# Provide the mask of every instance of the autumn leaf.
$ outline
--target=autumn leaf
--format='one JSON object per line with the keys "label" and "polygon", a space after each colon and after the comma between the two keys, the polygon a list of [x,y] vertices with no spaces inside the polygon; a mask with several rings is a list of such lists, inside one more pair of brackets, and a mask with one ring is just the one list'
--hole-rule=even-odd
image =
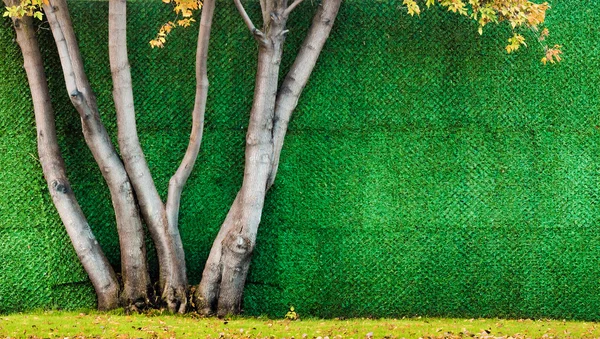
{"label": "autumn leaf", "polygon": [[515,33],[514,33],[513,37],[512,37],[508,39],[509,45],[506,46],[506,49],[509,54],[519,49],[521,45],[525,45],[526,47],[525,39],[522,35]]}
{"label": "autumn leaf", "polygon": [[416,15],[415,14],[419,15],[421,11],[419,6],[418,5],[415,0],[403,0],[403,4],[407,6],[408,14],[412,16]]}
{"label": "autumn leaf", "polygon": [[549,62],[552,63],[556,63],[561,61],[563,59],[559,56],[562,54],[561,48],[563,47],[559,45],[556,45],[552,48],[546,49],[546,53],[542,60],[543,63],[546,64]]}
{"label": "autumn leaf", "polygon": [[176,27],[188,27],[197,20],[192,18],[194,11],[199,10],[202,6],[202,2],[199,0],[162,0],[165,4],[174,4],[173,11],[180,17],[184,18],[170,21],[162,26],[157,34],[156,38],[150,41],[149,43],[152,48],[163,48],[166,41],[166,36]]}
{"label": "autumn leaf", "polygon": [[[540,42],[545,41],[549,35],[549,30],[545,27],[540,31],[539,26],[543,25],[546,17],[546,13],[550,7],[547,2],[539,3],[533,2],[537,0],[426,0],[425,3],[427,8],[437,4],[451,12],[468,17],[478,23],[478,33],[483,35],[484,27],[491,23],[499,24],[505,22],[510,26],[513,32],[513,36],[508,39],[509,43],[506,47],[507,53],[512,53],[518,50],[522,46],[527,46],[526,40],[524,36],[518,33],[521,29],[527,29],[533,32],[538,38]],[[541,62],[548,63],[553,63],[561,60],[560,54],[562,53],[559,48],[549,48],[547,45],[541,44],[545,55]],[[420,9],[418,5],[419,0],[403,0],[404,5],[406,5],[410,15],[420,14]]]}

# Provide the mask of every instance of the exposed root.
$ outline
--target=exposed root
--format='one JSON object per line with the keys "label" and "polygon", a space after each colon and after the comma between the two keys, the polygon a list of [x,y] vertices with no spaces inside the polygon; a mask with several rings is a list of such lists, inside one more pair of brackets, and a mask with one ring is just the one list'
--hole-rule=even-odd
{"label": "exposed root", "polygon": [[195,307],[199,314],[206,316],[212,315],[217,305],[217,301],[219,297],[219,289],[221,281],[221,267],[220,263],[209,263],[205,268],[201,282],[194,294],[194,299]]}
{"label": "exposed root", "polygon": [[127,314],[132,313],[142,313],[152,308],[153,305],[148,297],[144,296],[133,300],[129,299],[129,300],[122,299],[122,305],[124,309]]}
{"label": "exposed root", "polygon": [[183,314],[186,312],[188,303],[187,287],[176,287],[169,285],[165,287],[163,293],[162,298],[166,304],[167,308],[169,312]]}

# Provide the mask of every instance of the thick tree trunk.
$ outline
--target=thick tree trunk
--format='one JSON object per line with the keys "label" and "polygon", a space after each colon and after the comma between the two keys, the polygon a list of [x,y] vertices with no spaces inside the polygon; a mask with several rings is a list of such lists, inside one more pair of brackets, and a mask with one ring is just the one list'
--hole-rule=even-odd
{"label": "thick tree trunk", "polygon": [[216,309],[219,316],[241,311],[242,295],[251,256],[255,244],[257,231],[261,218],[268,177],[272,164],[273,154],[272,131],[279,72],[283,45],[285,38],[285,28],[287,17],[283,15],[287,6],[287,1],[269,1],[265,7],[270,9],[269,15],[262,15],[269,20],[264,24],[264,33],[257,30],[249,19],[240,2],[235,1],[248,27],[256,37],[259,44],[258,64],[253,105],[250,114],[250,121],[246,139],[245,171],[242,187],[223,225],[215,243],[216,251],[210,251],[214,256],[207,261],[196,299],[197,305],[202,312],[208,313]]}
{"label": "thick tree trunk", "polygon": [[142,307],[148,303],[148,289],[150,285],[142,224],[129,178],[121,161],[100,118],[95,98],[84,70],[83,65],[66,2],[65,0],[52,0],[50,5],[45,5],[44,10],[47,16],[58,50],[68,93],[74,106],[80,114],[85,140],[101,170],[103,176],[109,188],[116,217],[120,243],[123,284],[121,299],[124,306],[131,307]]}
{"label": "thick tree trunk", "polygon": [[155,245],[159,263],[159,286],[161,290],[161,297],[170,311],[182,313],[186,311],[187,301],[187,280],[183,255],[183,249],[178,230],[169,226],[166,210],[155,186],[138,139],[136,124],[131,77],[127,51],[126,20],[126,0],[109,0],[109,51],[110,63],[113,80],[113,96],[117,113],[118,135],[119,145],[125,166],[135,190],[141,211]]}
{"label": "thick tree trunk", "polygon": [[244,177],[240,194],[238,213],[234,217],[233,228],[229,230],[223,241],[222,256],[222,271],[217,310],[218,315],[225,315],[229,313],[238,313],[241,309],[243,290],[250,262],[251,254],[254,248],[259,224],[261,219],[266,191],[266,185],[272,164],[274,150],[272,140],[273,114],[274,114],[280,64],[284,39],[285,19],[281,16],[285,6],[280,10],[276,9],[266,33],[267,43],[260,45],[258,61],[257,76],[253,106],[250,115],[250,121],[246,138],[245,164]]}
{"label": "thick tree trunk", "polygon": [[277,95],[277,82],[284,38],[286,33],[285,26],[288,15],[303,0],[296,0],[288,7],[286,1],[261,0],[265,33],[256,29],[243,8],[239,0],[234,0],[244,21],[259,42],[259,57],[254,100],[246,142],[246,160],[243,184],[214,242],[195,296],[196,304],[201,313],[207,314],[217,310],[217,314],[221,316],[231,313],[238,313],[241,309],[243,290],[260,221],[266,192],[272,185],[277,171],[278,161],[290,117],[297,104],[298,99],[313,69],[317,59],[329,35],[342,0],[324,0],[316,13],[312,26],[295,62]]}
{"label": "thick tree trunk", "polygon": [[221,280],[221,267],[222,249],[223,241],[228,233],[233,227],[234,223],[234,216],[238,215],[240,206],[239,202],[240,196],[239,191],[214,241],[205,265],[200,283],[196,290],[194,298],[197,310],[202,314],[207,315],[211,314],[216,310],[219,293],[219,289]]}
{"label": "thick tree trunk", "polygon": [[[39,158],[50,192],[54,204],[63,222],[80,261],[89,277],[95,290],[98,300],[98,307],[101,311],[118,307],[119,285],[114,272],[93,235],[90,227],[74,195],[66,175],[65,166],[57,142],[54,118],[42,59],[33,27],[31,17],[25,17],[21,19],[13,19],[17,37],[17,42],[21,48],[24,59],[24,63],[33,101],[37,133]],[[7,6],[19,4],[17,0],[4,0]]]}

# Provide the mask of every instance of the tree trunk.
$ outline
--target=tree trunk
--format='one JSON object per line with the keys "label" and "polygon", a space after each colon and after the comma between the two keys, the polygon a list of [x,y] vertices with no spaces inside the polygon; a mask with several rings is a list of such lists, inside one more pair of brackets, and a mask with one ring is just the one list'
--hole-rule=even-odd
{"label": "tree trunk", "polygon": [[234,0],[246,24],[259,42],[259,57],[254,99],[246,141],[246,158],[243,184],[215,240],[204,269],[201,283],[198,287],[195,299],[199,311],[204,314],[212,313],[216,309],[219,316],[240,312],[244,286],[250,263],[251,255],[254,248],[266,192],[272,186],[277,170],[279,157],[290,117],[297,104],[298,99],[313,69],[317,59],[329,35],[342,0],[324,0],[314,17],[312,26],[294,64],[277,95],[278,78],[283,44],[286,32],[285,27],[288,15],[302,0],[296,0],[288,7],[286,1],[261,0],[266,34],[256,29],[238,0]]}
{"label": "tree trunk", "polygon": [[257,231],[261,218],[268,176],[272,165],[273,154],[272,131],[279,72],[283,45],[285,38],[285,28],[287,17],[283,15],[288,1],[282,1],[272,1],[267,7],[273,10],[268,16],[269,21],[265,23],[264,33],[255,29],[238,0],[236,4],[248,26],[255,35],[259,43],[258,63],[254,98],[246,140],[245,170],[242,187],[223,225],[215,243],[217,248],[217,258],[209,258],[206,265],[196,298],[199,309],[206,314],[216,308],[219,316],[240,312],[244,286],[252,252],[255,245]]}
{"label": "tree trunk", "polygon": [[281,56],[284,39],[285,21],[281,16],[282,12],[276,12],[275,17],[271,22],[266,34],[269,43],[260,45],[258,61],[257,76],[253,106],[250,115],[250,121],[246,138],[245,164],[244,177],[238,203],[238,211],[234,216],[233,226],[227,233],[223,242],[221,264],[222,262],[222,272],[217,312],[221,316],[231,313],[238,313],[241,309],[243,290],[250,262],[251,254],[254,248],[259,224],[261,219],[266,191],[266,184],[272,164],[274,150],[272,140],[273,117],[275,105]]}
{"label": "tree trunk", "polygon": [[45,5],[44,10],[47,16],[58,50],[68,93],[74,106],[80,115],[85,139],[87,144],[100,168],[103,176],[110,190],[112,202],[115,212],[120,243],[123,284],[121,299],[124,306],[137,308],[145,306],[148,302],[148,289],[150,285],[142,224],[129,178],[121,161],[100,118],[95,98],[84,70],[83,64],[65,0],[52,0],[51,5]]}
{"label": "tree trunk", "polygon": [[232,228],[234,223],[234,216],[239,214],[239,204],[240,194],[239,191],[214,241],[205,265],[200,283],[196,290],[194,298],[196,308],[202,315],[208,315],[212,313],[216,310],[219,293],[219,289],[221,281],[221,269],[222,247],[224,238]]}
{"label": "tree trunk", "polygon": [[[65,166],[57,141],[53,110],[51,104],[43,63],[31,17],[26,17],[19,19],[13,19],[14,25],[17,35],[17,41],[22,51],[24,63],[33,101],[37,133],[39,158],[50,192],[54,204],[64,224],[78,257],[90,279],[95,290],[98,300],[98,307],[101,311],[118,307],[119,285],[114,272],[93,235],[90,227],[74,195],[66,175]],[[19,4],[17,0],[4,0],[7,6]]]}
{"label": "tree trunk", "polygon": [[[196,56],[196,88],[194,108],[192,114],[192,129],[187,149],[183,159],[179,167],[170,180],[166,205],[166,212],[169,228],[169,232],[176,240],[180,240],[178,225],[178,217],[180,206],[180,201],[182,190],[192,171],[199,152],[203,133],[205,111],[209,85],[207,73],[207,64],[209,43],[213,17],[215,8],[215,0],[204,0],[202,8],[198,37]],[[183,264],[182,270],[185,276],[185,256],[183,247],[180,243],[176,248],[179,262]]]}
{"label": "tree trunk", "polygon": [[111,70],[113,81],[113,94],[117,115],[118,135],[119,145],[125,166],[135,190],[141,211],[155,245],[159,263],[159,287],[161,291],[161,297],[170,311],[182,313],[186,311],[187,301],[187,280],[183,255],[183,248],[177,227],[170,228],[165,207],[158,193],[154,183],[138,139],[136,124],[131,77],[127,51],[126,20],[126,0],[109,0],[109,54]]}

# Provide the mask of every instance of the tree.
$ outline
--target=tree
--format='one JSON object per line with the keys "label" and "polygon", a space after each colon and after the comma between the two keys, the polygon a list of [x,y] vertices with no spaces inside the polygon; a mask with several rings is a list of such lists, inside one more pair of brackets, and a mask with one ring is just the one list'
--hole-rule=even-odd
{"label": "tree", "polygon": [[[131,309],[138,309],[150,306],[152,293],[144,244],[142,221],[147,225],[156,248],[159,262],[159,298],[171,312],[185,312],[188,307],[188,289],[183,248],[178,229],[179,204],[182,190],[194,166],[201,143],[208,87],[207,72],[207,57],[215,0],[162,0],[174,4],[174,11],[184,19],[164,24],[150,46],[162,47],[172,29],[177,26],[189,26],[193,21],[193,12],[202,7],[196,55],[196,93],[190,142],[180,166],[169,182],[167,202],[161,201],[138,140],[134,103],[126,39],[126,0],[109,0],[109,53],[113,84],[113,97],[117,113],[119,155],[112,144],[99,115],[95,97],[86,76],[65,0],[5,0],[7,16],[12,17],[25,63],[25,67],[34,101],[40,160],[55,205],[65,225],[78,255],[96,290],[99,308],[108,309],[122,305]],[[260,0],[262,23],[259,29],[247,13],[241,0],[233,0],[241,18],[258,45],[258,62],[254,95],[246,141],[243,183],[215,239],[200,282],[192,299],[195,307],[202,313],[223,315],[240,312],[244,285],[261,218],[265,195],[274,183],[288,123],[333,26],[342,0],[322,0],[316,12],[304,42],[282,83],[278,83],[288,18],[304,0]],[[43,65],[32,23],[32,17],[39,18],[47,17],[60,56],[67,92],[81,119],[85,139],[109,187],[116,216],[121,250],[122,286],[94,238],[69,184],[56,140],[53,115]],[[530,27],[542,42],[548,34],[547,29],[540,30],[549,6],[525,0],[471,0],[466,3],[461,0],[403,0],[410,15],[419,14],[423,6],[437,5],[477,21],[480,34],[488,23],[508,22],[514,31],[506,48],[508,53],[518,50],[526,40],[517,30]],[[544,51],[543,63],[560,61],[560,45],[550,48],[542,43]]]}

